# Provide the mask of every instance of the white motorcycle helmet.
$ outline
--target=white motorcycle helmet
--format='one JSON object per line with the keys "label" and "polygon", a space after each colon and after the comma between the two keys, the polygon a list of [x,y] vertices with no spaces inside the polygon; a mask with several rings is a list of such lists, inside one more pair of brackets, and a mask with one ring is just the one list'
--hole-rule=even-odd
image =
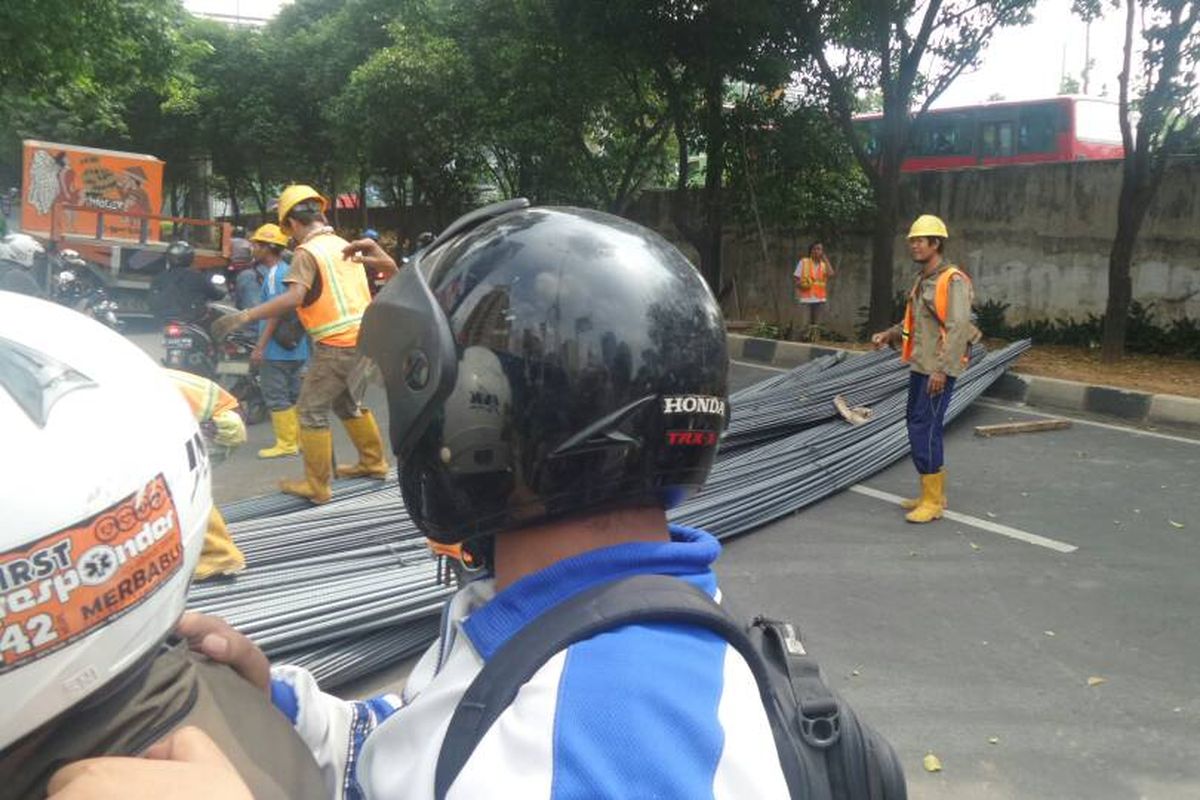
{"label": "white motorcycle helmet", "polygon": [[0,238],[0,261],[7,261],[15,263],[26,269],[32,269],[37,256],[45,252],[43,246],[35,239],[27,234],[19,233],[12,233]]}
{"label": "white motorcycle helmet", "polygon": [[210,469],[198,428],[184,400],[157,365],[135,345],[96,322],[61,306],[0,290],[0,428],[3,444],[0,474],[0,688],[5,707],[0,719],[0,751],[96,692],[160,644],[183,611],[190,578],[199,556],[211,506]]}

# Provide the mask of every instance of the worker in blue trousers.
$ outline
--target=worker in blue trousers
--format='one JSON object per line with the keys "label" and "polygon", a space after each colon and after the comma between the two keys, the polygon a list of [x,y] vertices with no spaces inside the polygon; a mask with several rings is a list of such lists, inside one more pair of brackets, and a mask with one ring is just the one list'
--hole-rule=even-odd
{"label": "worker in blue trousers", "polygon": [[980,335],[970,319],[973,296],[972,282],[964,271],[944,259],[944,248],[949,235],[944,222],[934,215],[922,215],[914,221],[908,235],[908,245],[912,259],[920,268],[909,294],[903,322],[871,337],[877,349],[887,346],[899,347],[902,359],[910,365],[906,420],[912,459],[920,476],[921,492],[917,498],[903,501],[907,521],[915,523],[927,523],[942,517],[946,504],[943,440],[944,417],[952,397],[956,380],[967,367],[970,346]]}

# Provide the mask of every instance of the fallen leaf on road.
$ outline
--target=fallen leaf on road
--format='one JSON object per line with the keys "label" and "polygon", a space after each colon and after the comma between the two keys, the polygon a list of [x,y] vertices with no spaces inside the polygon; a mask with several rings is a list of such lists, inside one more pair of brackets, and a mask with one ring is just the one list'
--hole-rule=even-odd
{"label": "fallen leaf on road", "polygon": [[1096,676],[1092,676],[1087,679],[1087,684],[1089,687],[1093,687],[1101,685],[1107,683],[1107,679],[1100,677]]}
{"label": "fallen leaf on road", "polygon": [[1052,630],[1046,630],[1042,633],[1049,637],[1053,637],[1057,634]]}
{"label": "fallen leaf on road", "polygon": [[932,773],[942,771],[942,765],[937,756],[932,753],[927,753],[923,760],[924,769],[928,772]]}
{"label": "fallen leaf on road", "polygon": [[994,513],[989,511],[990,512],[985,512],[987,517],[994,519],[998,516]]}
{"label": "fallen leaf on road", "polygon": [[973,542],[971,542],[970,545],[971,549],[975,551],[979,551],[981,549],[980,546]]}
{"label": "fallen leaf on road", "polygon": [[1181,529],[1185,527],[1184,523],[1180,523],[1173,520],[1168,520],[1169,524],[1177,529]]}
{"label": "fallen leaf on road", "polygon": [[999,737],[992,736],[994,737],[989,737],[987,741],[988,741],[989,744],[995,745],[999,743]]}

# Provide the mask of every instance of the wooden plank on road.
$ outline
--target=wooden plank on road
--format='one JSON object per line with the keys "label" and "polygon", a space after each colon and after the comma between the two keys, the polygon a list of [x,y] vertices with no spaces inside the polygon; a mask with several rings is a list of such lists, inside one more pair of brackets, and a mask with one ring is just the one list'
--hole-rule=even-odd
{"label": "wooden plank on road", "polygon": [[990,437],[1032,432],[1037,432],[1070,428],[1072,424],[1070,420],[1066,419],[1054,418],[1056,419],[1034,420],[988,425],[976,426],[974,432],[976,436],[985,437]]}

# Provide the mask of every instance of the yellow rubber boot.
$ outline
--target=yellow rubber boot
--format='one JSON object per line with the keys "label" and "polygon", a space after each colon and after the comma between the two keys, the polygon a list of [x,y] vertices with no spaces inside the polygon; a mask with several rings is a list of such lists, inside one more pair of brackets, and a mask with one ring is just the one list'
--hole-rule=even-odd
{"label": "yellow rubber boot", "polygon": [[295,407],[291,407],[282,411],[271,411],[271,419],[276,439],[275,444],[271,447],[259,450],[258,457],[265,459],[296,455],[299,451],[297,440],[299,428],[298,416]]}
{"label": "yellow rubber boot", "polygon": [[279,487],[285,493],[303,497],[315,504],[327,503],[332,497],[331,485],[332,433],[328,428],[316,429],[300,427],[299,432],[299,443],[303,457],[305,478],[301,480],[285,480],[280,482]]}
{"label": "yellow rubber boot", "polygon": [[355,465],[338,465],[335,472],[339,477],[366,477],[378,479],[386,478],[389,466],[383,455],[383,443],[378,426],[372,413],[365,409],[360,416],[343,420],[344,425],[358,452],[359,460]]}
{"label": "yellow rubber boot", "polygon": [[[900,502],[900,507],[905,510],[911,510],[916,508],[920,504],[921,498],[919,495],[917,498],[905,499]],[[943,492],[940,498],[940,503],[943,509],[948,508],[948,502],[944,490],[944,476],[943,479]],[[944,465],[938,473],[944,473],[945,469]]]}
{"label": "yellow rubber boot", "polygon": [[199,581],[214,577],[235,574],[245,569],[245,557],[233,540],[229,533],[225,522],[218,509],[214,506],[210,513],[202,550],[199,562],[193,576],[194,580]]}
{"label": "yellow rubber boot", "polygon": [[916,508],[909,512],[905,517],[908,522],[917,523],[926,523],[942,517],[943,511],[941,499],[944,495],[944,482],[945,474],[944,470],[937,473],[921,476],[922,494],[920,501]]}

